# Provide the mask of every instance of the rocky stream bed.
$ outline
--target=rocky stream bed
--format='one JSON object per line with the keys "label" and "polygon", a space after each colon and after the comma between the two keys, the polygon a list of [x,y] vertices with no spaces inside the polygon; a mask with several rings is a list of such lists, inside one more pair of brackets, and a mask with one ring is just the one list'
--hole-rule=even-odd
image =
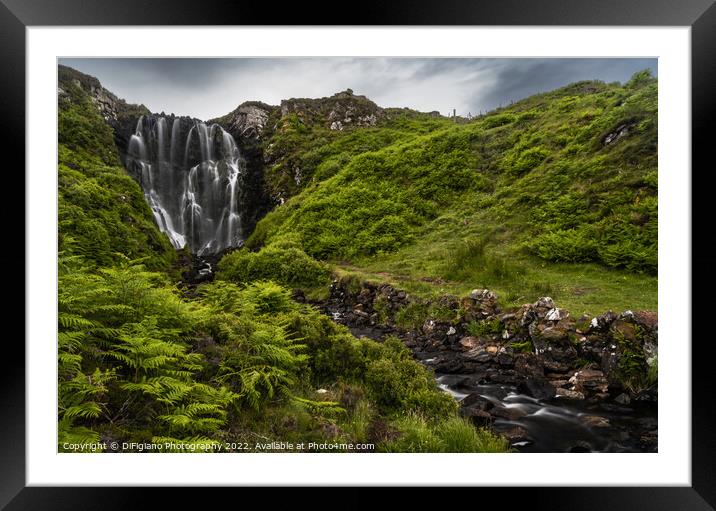
{"label": "rocky stream bed", "polygon": [[[354,335],[381,341],[391,334],[400,338],[418,360],[434,371],[439,386],[459,401],[461,413],[479,426],[487,427],[507,437],[515,450],[522,452],[656,452],[658,447],[656,383],[648,383],[648,371],[657,361],[658,324],[655,313],[626,311],[620,314],[609,312],[596,317],[571,318],[568,312],[556,307],[552,299],[545,297],[515,310],[501,312],[495,295],[487,290],[474,290],[468,298],[442,297],[444,307],[456,312],[459,319],[451,321],[426,320],[419,328],[400,328],[395,325],[395,313],[408,305],[412,299],[407,294],[388,285],[361,284],[360,289],[352,289],[345,283],[335,280],[328,300],[318,305],[337,322],[348,326]],[[468,331],[471,325],[488,325],[490,332],[472,336]]]}

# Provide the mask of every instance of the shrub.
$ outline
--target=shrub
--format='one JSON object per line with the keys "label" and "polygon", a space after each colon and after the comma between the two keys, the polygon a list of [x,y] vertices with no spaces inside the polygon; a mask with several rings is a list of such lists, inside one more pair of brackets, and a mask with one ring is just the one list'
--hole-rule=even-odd
{"label": "shrub", "polygon": [[537,254],[542,258],[553,261],[570,262],[585,262],[594,260],[597,252],[597,243],[593,236],[585,229],[574,229],[570,230],[559,230],[547,233],[540,236],[534,241],[533,246]]}
{"label": "shrub", "polygon": [[[506,125],[514,122],[518,119],[516,115],[510,114],[501,114],[497,115],[492,115],[485,117],[481,124],[488,129]],[[524,119],[529,119],[534,118],[529,116],[525,116]]]}
{"label": "shrub", "polygon": [[291,287],[310,288],[329,284],[330,272],[326,265],[315,260],[300,249],[290,246],[286,248],[271,245],[257,252],[253,252],[243,249],[232,252],[224,256],[218,264],[218,278],[241,284],[249,283],[258,280],[271,280],[283,285]]}
{"label": "shrub", "polygon": [[536,167],[546,159],[551,154],[547,150],[541,147],[532,147],[522,152],[516,159],[512,167],[513,172],[520,175],[528,172]]}

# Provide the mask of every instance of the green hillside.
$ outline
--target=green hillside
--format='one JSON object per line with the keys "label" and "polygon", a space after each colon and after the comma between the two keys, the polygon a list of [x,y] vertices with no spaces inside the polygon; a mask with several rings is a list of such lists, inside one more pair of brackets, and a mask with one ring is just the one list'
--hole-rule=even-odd
{"label": "green hillside", "polygon": [[61,65],[59,71],[58,120],[58,189],[59,201],[58,216],[60,253],[82,255],[86,261],[100,266],[115,263],[124,256],[133,259],[146,257],[148,266],[158,269],[165,267],[176,256],[168,240],[159,230],[139,184],[130,177],[122,165],[111,128],[102,116],[96,100],[99,95],[131,111],[127,115],[137,116],[145,112],[118,100],[102,88],[98,80]]}
{"label": "green hillside", "polygon": [[253,250],[269,245],[301,249],[315,259],[331,262],[336,269],[394,283],[400,287],[423,294],[462,293],[480,286],[496,290],[504,303],[522,303],[548,293],[566,308],[597,313],[607,309],[656,309],[657,229],[657,81],[647,72],[640,72],[624,85],[593,81],[576,83],[548,93],[536,95],[465,123],[446,119],[408,118],[379,122],[376,126],[355,129],[303,151],[304,183],[295,196],[263,218],[246,244]]}

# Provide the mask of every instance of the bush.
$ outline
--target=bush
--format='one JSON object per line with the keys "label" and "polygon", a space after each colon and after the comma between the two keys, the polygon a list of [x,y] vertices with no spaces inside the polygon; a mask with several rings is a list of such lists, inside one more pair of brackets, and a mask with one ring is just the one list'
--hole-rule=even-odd
{"label": "bush", "polygon": [[536,167],[546,159],[551,153],[542,147],[533,147],[522,152],[515,161],[512,167],[512,171],[520,175],[528,172]]}
{"label": "bush", "polygon": [[382,345],[383,350],[380,357],[371,359],[366,365],[365,382],[369,394],[382,409],[387,412],[406,411],[413,411],[422,413],[427,417],[442,417],[455,413],[457,409],[457,403],[447,394],[439,391],[432,374],[411,358],[409,352],[398,339],[391,339]]}
{"label": "bush", "polygon": [[331,273],[327,266],[313,259],[300,249],[293,247],[284,248],[272,245],[264,248],[258,252],[253,252],[243,249],[229,253],[220,260],[218,266],[218,278],[240,284],[248,283],[259,280],[271,280],[283,285],[296,288],[309,288],[328,285]]}
{"label": "bush", "polygon": [[[482,122],[483,126],[488,129],[506,125],[514,122],[518,119],[516,115],[510,114],[501,114],[499,115],[491,115],[486,117]],[[524,117],[527,119],[531,119],[533,117]]]}
{"label": "bush", "polygon": [[589,233],[587,229],[575,229],[571,230],[559,230],[547,233],[538,237],[533,244],[534,249],[539,256],[548,260],[562,262],[587,262],[595,259],[597,252],[597,243],[594,237]]}

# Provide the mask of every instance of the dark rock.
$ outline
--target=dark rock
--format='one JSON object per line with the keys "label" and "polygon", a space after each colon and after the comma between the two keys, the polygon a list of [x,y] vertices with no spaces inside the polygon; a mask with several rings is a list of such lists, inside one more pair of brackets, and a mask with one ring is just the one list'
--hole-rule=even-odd
{"label": "dark rock", "polygon": [[504,352],[502,352],[497,354],[497,362],[502,366],[511,367],[509,366],[514,366],[514,358],[511,354]]}
{"label": "dark rock", "polygon": [[629,133],[630,129],[634,127],[635,123],[633,122],[619,125],[613,130],[602,138],[602,144],[605,146],[609,145],[615,142]]}
{"label": "dark rock", "polygon": [[565,399],[580,400],[586,399],[583,393],[572,390],[561,388],[556,388],[556,397]]}
{"label": "dark rock", "polygon": [[550,310],[555,308],[554,300],[550,297],[540,297],[533,305],[534,307],[544,309]]}
{"label": "dark rock", "polygon": [[493,423],[494,419],[487,411],[485,411],[473,408],[469,408],[461,411],[461,414],[465,417],[469,418],[475,426],[482,427],[488,427]]}
{"label": "dark rock", "polygon": [[508,430],[499,433],[506,438],[512,444],[525,441],[532,441],[528,434],[526,430],[521,427],[517,426]]}
{"label": "dark rock", "polygon": [[556,389],[547,380],[543,379],[527,378],[527,379],[519,383],[517,387],[518,391],[540,400],[548,400],[554,398],[556,394]]}
{"label": "dark rock", "polygon": [[570,448],[568,452],[573,453],[588,453],[592,452],[592,447],[586,442],[582,441],[578,441],[577,444]]}
{"label": "dark rock", "polygon": [[544,368],[541,360],[537,358],[537,356],[531,353],[527,354],[523,353],[515,356],[514,370],[521,375],[528,377],[544,377]]}
{"label": "dark rock", "polygon": [[451,387],[460,387],[468,384],[471,380],[471,376],[461,375],[448,374],[440,377],[440,382]]}
{"label": "dark rock", "polygon": [[569,317],[569,313],[568,312],[558,308],[552,308],[545,314],[545,319],[549,321],[559,321],[565,319]]}
{"label": "dark rock", "polygon": [[627,405],[630,404],[631,400],[628,394],[624,393],[623,393],[619,395],[613,400],[616,402],[623,405]]}
{"label": "dark rock", "polygon": [[608,393],[609,384],[603,372],[598,370],[588,369],[578,370],[570,379],[569,382],[574,386],[573,390],[586,394],[589,393]]}
{"label": "dark rock", "polygon": [[490,410],[490,414],[494,417],[500,418],[508,420],[513,421],[525,416],[526,412],[518,408],[514,407],[509,407],[495,406]]}
{"label": "dark rock", "polygon": [[591,321],[587,333],[597,332],[602,332],[608,330],[612,323],[617,317],[615,313],[611,311],[605,313],[595,317]]}
{"label": "dark rock", "polygon": [[465,357],[469,358],[469,359],[474,361],[483,363],[492,361],[495,355],[488,353],[490,352],[485,351],[481,348],[477,348],[477,349],[469,351],[470,352],[465,353]]}
{"label": "dark rock", "polygon": [[485,411],[489,410],[494,407],[493,403],[479,394],[480,393],[472,393],[467,396],[460,401],[460,406],[463,408],[469,408],[481,410]]}

